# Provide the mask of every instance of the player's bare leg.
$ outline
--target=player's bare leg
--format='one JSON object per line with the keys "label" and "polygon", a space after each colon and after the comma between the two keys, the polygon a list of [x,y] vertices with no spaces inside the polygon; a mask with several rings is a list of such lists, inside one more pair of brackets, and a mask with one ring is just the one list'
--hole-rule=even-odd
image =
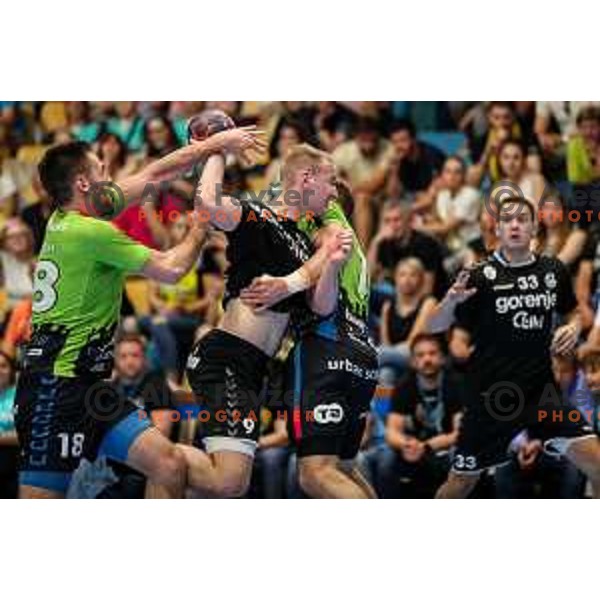
{"label": "player's bare leg", "polygon": [[330,499],[367,499],[375,497],[353,478],[343,471],[339,458],[335,456],[309,456],[298,459],[298,474],[300,485],[307,495],[313,498]]}
{"label": "player's bare leg", "polygon": [[600,499],[600,440],[596,435],[579,438],[571,442],[566,452],[567,458],[580,470],[589,478],[592,488],[594,498]]}
{"label": "player's bare leg", "polygon": [[137,470],[148,478],[147,496],[151,498],[184,498],[185,492],[187,469],[185,458],[179,447],[171,442],[157,429],[151,428],[139,435],[130,448],[127,459],[127,465]]}
{"label": "player's bare leg", "polygon": [[362,488],[369,499],[377,499],[377,494],[371,485],[356,465],[354,461],[341,461],[340,467],[349,478]]}
{"label": "player's bare leg", "polygon": [[474,489],[479,479],[479,474],[466,474],[451,472],[446,481],[438,490],[436,494],[436,499],[463,499],[468,497]]}
{"label": "player's bare leg", "polygon": [[187,463],[188,472],[187,477],[188,487],[197,497],[216,498],[237,498],[245,495],[249,486],[252,472],[253,460],[251,456],[236,451],[219,451],[209,454],[197,448],[190,446],[179,445],[178,447],[184,455]]}

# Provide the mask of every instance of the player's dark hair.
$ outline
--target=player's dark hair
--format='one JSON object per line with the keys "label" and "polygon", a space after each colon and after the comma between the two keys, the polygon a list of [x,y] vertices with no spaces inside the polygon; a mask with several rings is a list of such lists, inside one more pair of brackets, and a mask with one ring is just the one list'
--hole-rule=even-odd
{"label": "player's dark hair", "polygon": [[87,142],[75,141],[55,146],[47,150],[38,167],[38,171],[42,185],[50,198],[55,209],[63,206],[72,200],[72,187],[76,177],[82,173],[86,173],[89,166],[88,157],[91,147]]}
{"label": "player's dark hair", "polygon": [[403,131],[407,131],[411,137],[411,138],[415,138],[416,134],[416,129],[414,124],[410,120],[406,119],[396,119],[392,124],[390,128],[390,136],[395,133]]}
{"label": "player's dark hair", "polygon": [[16,380],[16,365],[14,359],[4,351],[0,350],[0,355],[6,360],[8,365],[10,369],[9,382],[11,386],[15,384]]}
{"label": "player's dark hair", "polygon": [[410,344],[410,350],[411,354],[414,353],[415,349],[417,345],[423,342],[429,342],[433,343],[438,346],[439,351],[443,354],[445,354],[445,350],[444,343],[440,336],[435,334],[423,332],[416,335],[413,339]]}

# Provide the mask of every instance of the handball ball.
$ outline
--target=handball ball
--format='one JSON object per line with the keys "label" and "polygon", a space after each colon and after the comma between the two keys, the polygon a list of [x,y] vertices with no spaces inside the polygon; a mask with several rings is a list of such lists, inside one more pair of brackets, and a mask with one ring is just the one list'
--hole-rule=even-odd
{"label": "handball ball", "polygon": [[214,134],[229,129],[235,128],[235,124],[232,118],[222,111],[217,109],[209,109],[190,118],[187,129],[188,141],[202,141]]}

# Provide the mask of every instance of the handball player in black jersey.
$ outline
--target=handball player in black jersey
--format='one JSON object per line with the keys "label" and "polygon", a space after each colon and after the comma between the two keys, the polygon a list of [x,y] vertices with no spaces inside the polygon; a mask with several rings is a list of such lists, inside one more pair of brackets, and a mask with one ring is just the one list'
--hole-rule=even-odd
{"label": "handball player in black jersey", "polygon": [[[188,487],[197,495],[211,497],[238,497],[244,495],[249,485],[259,432],[260,394],[268,362],[277,352],[290,322],[290,313],[299,321],[313,318],[305,292],[316,284],[327,263],[345,260],[352,246],[352,236],[339,227],[329,226],[323,230],[324,242],[316,253],[308,236],[296,227],[291,210],[281,202],[277,207],[257,201],[241,201],[228,197],[218,197],[216,191],[224,176],[224,160],[222,156],[211,156],[204,167],[201,183],[201,206],[214,226],[224,231],[228,239],[227,258],[229,263],[224,301],[225,312],[221,323],[195,346],[188,360],[187,369],[188,380],[198,400],[209,415],[200,426],[204,451],[197,447],[181,446],[188,463]],[[335,193],[335,168],[320,156],[296,163],[295,189],[284,190],[281,197],[286,198],[286,191],[292,191],[303,198],[295,216],[310,210],[319,213]],[[262,274],[282,278],[285,296],[292,295],[268,310],[255,311],[240,300],[240,292]]]}
{"label": "handball player in black jersey", "polygon": [[[433,332],[443,332],[455,323],[470,333],[475,349],[467,367],[469,400],[461,426],[451,472],[446,482],[438,491],[437,498],[466,498],[474,488],[482,471],[507,462],[509,445],[518,432],[527,430],[531,438],[543,439],[545,451],[564,455],[591,479],[595,497],[600,494],[600,440],[591,430],[580,412],[571,406],[564,405],[552,374],[551,356],[574,353],[580,330],[577,305],[568,271],[557,259],[532,254],[530,246],[536,227],[536,211],[534,203],[522,197],[507,197],[500,202],[497,229],[500,243],[498,250],[468,271],[461,273],[430,319],[428,328]],[[564,323],[557,326],[559,317]]]}

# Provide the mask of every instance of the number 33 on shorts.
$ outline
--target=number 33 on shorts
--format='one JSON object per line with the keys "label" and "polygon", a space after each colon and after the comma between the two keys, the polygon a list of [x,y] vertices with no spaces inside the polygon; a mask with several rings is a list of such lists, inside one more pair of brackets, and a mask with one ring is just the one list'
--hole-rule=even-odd
{"label": "number 33 on shorts", "polygon": [[475,456],[471,455],[466,456],[461,454],[457,454],[454,458],[453,463],[453,467],[458,470],[465,470],[463,471],[475,470],[477,467],[477,461]]}

